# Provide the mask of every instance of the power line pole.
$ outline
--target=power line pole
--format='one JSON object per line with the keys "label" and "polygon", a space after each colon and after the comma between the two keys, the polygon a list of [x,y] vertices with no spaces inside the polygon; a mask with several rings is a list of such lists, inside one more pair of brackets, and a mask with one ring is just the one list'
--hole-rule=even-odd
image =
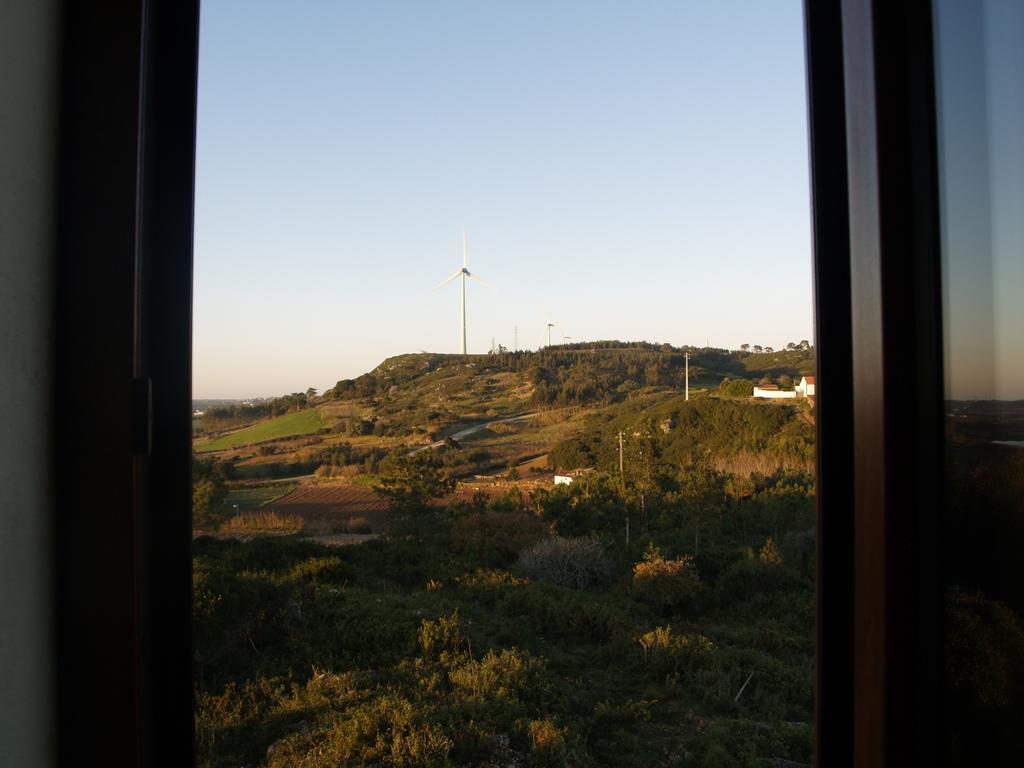
{"label": "power line pole", "polygon": [[690,356],[689,352],[684,353],[685,363],[685,400],[688,401],[689,399],[688,374],[688,364]]}

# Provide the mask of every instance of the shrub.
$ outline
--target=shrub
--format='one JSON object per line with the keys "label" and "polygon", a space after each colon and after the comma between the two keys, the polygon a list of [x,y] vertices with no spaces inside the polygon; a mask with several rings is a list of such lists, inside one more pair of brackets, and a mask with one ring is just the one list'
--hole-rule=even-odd
{"label": "shrub", "polygon": [[531,745],[531,756],[535,764],[543,766],[560,766],[565,764],[567,748],[566,730],[558,727],[551,719],[530,720],[528,728]]}
{"label": "shrub", "polygon": [[735,379],[727,383],[723,381],[722,393],[728,397],[739,398],[750,397],[753,393],[753,383],[745,379]]}
{"label": "shrub", "polygon": [[462,642],[459,617],[457,611],[451,615],[439,617],[436,621],[427,619],[422,620],[418,637],[420,649],[424,659],[436,659],[446,652],[457,652]]}
{"label": "shrub", "polygon": [[442,727],[430,721],[428,714],[401,696],[387,693],[349,710],[345,719],[334,724],[325,731],[310,730],[285,738],[268,750],[267,765],[271,768],[285,768],[290,766],[383,764],[402,767],[444,765],[454,745]]}
{"label": "shrub", "polygon": [[673,634],[670,626],[656,628],[636,638],[643,652],[643,661],[659,676],[684,672],[691,673],[710,666],[715,652],[715,647],[711,640],[701,634]]}
{"label": "shrub", "polygon": [[449,678],[457,691],[461,691],[470,701],[492,704],[495,700],[541,702],[549,690],[543,678],[543,662],[524,651],[513,648],[501,650],[499,654],[490,649],[480,660],[470,659],[449,670]]}
{"label": "shrub", "polygon": [[775,543],[773,538],[769,536],[759,553],[759,559],[767,565],[782,565],[783,562],[782,557]]}
{"label": "shrub", "polygon": [[541,541],[521,553],[517,565],[517,570],[528,578],[548,581],[557,585],[581,590],[606,581],[610,573],[610,563],[600,542],[595,537],[562,537],[556,536]]}
{"label": "shrub", "polygon": [[628,628],[634,617],[627,610],[623,610],[604,595],[601,600],[594,600],[592,595],[582,594],[539,582],[524,585],[516,589],[505,590],[496,603],[497,611],[520,625],[526,624],[538,635],[575,642],[600,643],[610,642],[618,636],[628,636]]}
{"label": "shrub", "polygon": [[319,582],[324,581],[339,581],[345,576],[345,570],[340,558],[333,556],[328,557],[313,557],[295,564],[288,575],[295,580]]}
{"label": "shrub", "polygon": [[487,565],[506,566],[513,562],[519,552],[541,540],[547,532],[544,522],[537,516],[528,512],[511,512],[488,511],[469,515],[456,521],[452,529],[452,544],[457,551],[472,555]]}
{"label": "shrub", "polygon": [[727,569],[720,579],[718,585],[718,604],[723,606],[744,601],[759,593],[773,593],[800,590],[804,588],[800,578],[788,568],[777,564],[772,564],[759,558],[747,558],[736,562]]}
{"label": "shrub", "polygon": [[222,532],[245,534],[266,533],[284,533],[293,534],[303,532],[305,521],[298,515],[283,515],[273,512],[251,512],[229,518],[221,527]]}
{"label": "shrub", "polygon": [[658,549],[651,545],[645,554],[643,559],[633,567],[632,593],[641,600],[669,610],[685,608],[691,606],[699,593],[701,582],[692,557],[686,556],[672,560],[664,558]]}
{"label": "shrub", "polygon": [[455,577],[454,581],[460,591],[464,592],[476,602],[485,606],[492,606],[501,596],[505,594],[508,587],[517,587],[526,584],[527,582],[514,576],[510,572],[499,570],[478,569],[473,572],[469,572]]}

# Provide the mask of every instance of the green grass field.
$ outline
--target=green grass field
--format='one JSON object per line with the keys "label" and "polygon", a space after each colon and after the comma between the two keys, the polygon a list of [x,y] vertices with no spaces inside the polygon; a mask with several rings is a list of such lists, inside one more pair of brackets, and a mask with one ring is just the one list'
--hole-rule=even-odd
{"label": "green grass field", "polygon": [[297,486],[293,483],[277,483],[277,484],[262,486],[233,488],[229,490],[223,502],[226,508],[231,509],[237,504],[241,513],[258,509],[269,502],[282,498],[292,492]]}
{"label": "green grass field", "polygon": [[272,439],[313,433],[326,425],[319,411],[314,408],[280,416],[223,436],[209,442],[197,443],[194,449],[196,453],[205,453],[228,449]]}

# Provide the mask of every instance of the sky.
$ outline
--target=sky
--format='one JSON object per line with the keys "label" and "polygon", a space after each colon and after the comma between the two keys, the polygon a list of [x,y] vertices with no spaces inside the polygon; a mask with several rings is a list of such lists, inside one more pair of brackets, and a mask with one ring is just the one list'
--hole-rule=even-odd
{"label": "sky", "polygon": [[734,348],[746,343],[777,347],[813,337],[810,209],[802,14],[800,1],[591,0],[279,2],[206,0],[202,3],[196,181],[193,393],[196,398],[241,398],[327,388],[373,368],[388,356],[416,351],[459,352],[458,282],[433,289],[461,265],[461,232],[467,231],[469,268],[495,287],[468,283],[468,352],[485,353],[495,343],[532,349],[544,344],[546,322],[553,321],[552,342],[621,339]]}

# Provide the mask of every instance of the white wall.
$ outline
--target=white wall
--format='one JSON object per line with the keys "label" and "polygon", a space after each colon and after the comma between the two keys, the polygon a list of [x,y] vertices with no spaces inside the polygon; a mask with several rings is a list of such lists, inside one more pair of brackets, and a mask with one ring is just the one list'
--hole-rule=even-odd
{"label": "white wall", "polygon": [[775,399],[791,399],[796,398],[797,394],[796,391],[790,390],[765,390],[755,387],[753,391],[753,396],[755,397]]}
{"label": "white wall", "polygon": [[55,245],[59,3],[54,0],[0,0],[0,341],[0,510],[0,766],[7,768],[45,768],[54,764],[56,738],[53,730],[51,592],[52,554],[50,544],[52,502],[51,455],[52,282]]}

